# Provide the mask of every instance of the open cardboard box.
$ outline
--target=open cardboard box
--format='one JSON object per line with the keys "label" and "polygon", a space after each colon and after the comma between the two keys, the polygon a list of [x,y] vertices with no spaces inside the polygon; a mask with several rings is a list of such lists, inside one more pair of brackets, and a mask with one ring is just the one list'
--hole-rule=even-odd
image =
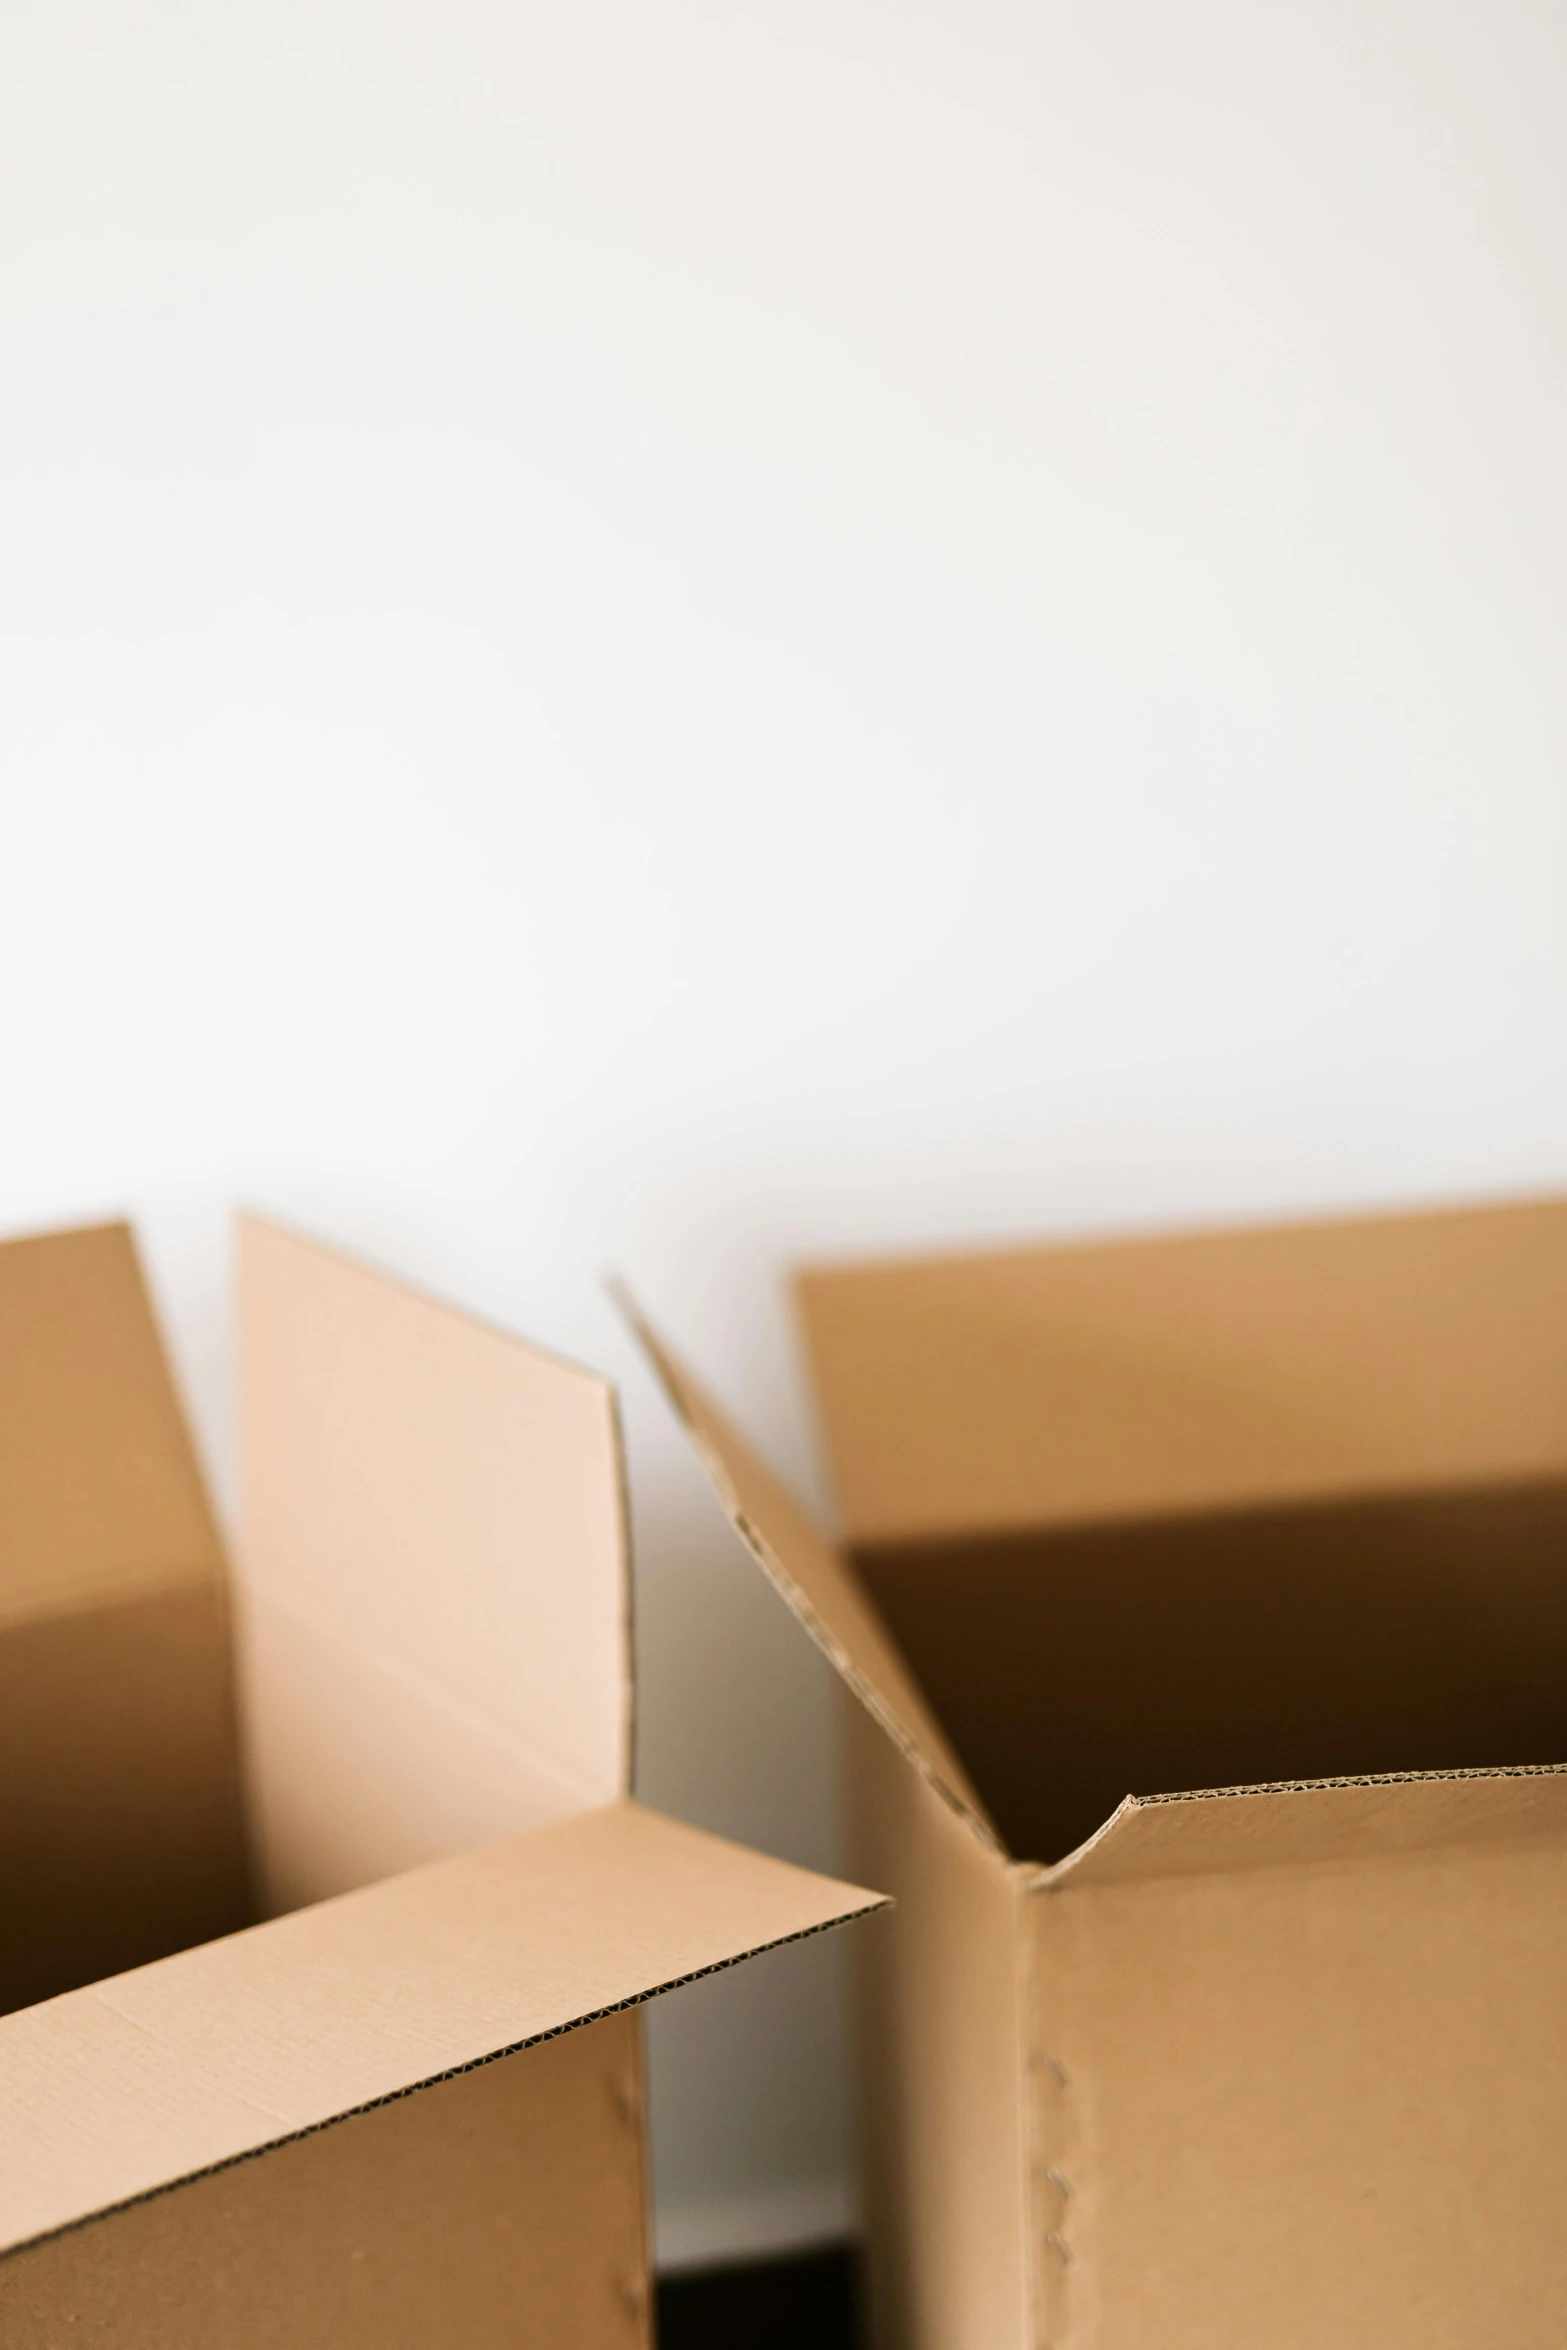
{"label": "open cardboard box", "polygon": [[877,2341],[904,2350],[1391,2350],[1561,2350],[1567,2327],[1567,1203],[810,1271],[799,1298],[847,1534],[835,1548],[666,1353],[648,1340],[736,1526],[854,1692],[848,1760],[853,1865],[899,1904],[860,1939],[865,2143]]}
{"label": "open cardboard box", "polygon": [[262,1222],[241,1230],[242,1526],[232,1586],[125,1227],[110,1225],[0,1247],[0,2008],[0,2321],[5,2350],[112,2341],[119,2350],[306,2350],[629,2346],[649,2341],[638,2000],[875,1904],[862,1894],[679,1826],[627,1800],[631,1729],[627,1562],[614,1397],[605,1383]]}

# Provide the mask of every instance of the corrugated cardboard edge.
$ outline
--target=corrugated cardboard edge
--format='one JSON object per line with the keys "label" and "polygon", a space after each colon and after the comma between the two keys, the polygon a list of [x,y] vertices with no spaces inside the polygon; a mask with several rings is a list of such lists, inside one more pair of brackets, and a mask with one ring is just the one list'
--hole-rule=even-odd
{"label": "corrugated cardboard edge", "polygon": [[[321,2133],[357,2116],[400,2101],[447,2080],[452,2080],[611,2015],[633,2009],[664,1993],[742,1963],[765,1952],[811,1938],[891,1906],[890,1897],[845,1885],[838,1887],[843,1903],[830,1915],[746,1945],[716,1959],[649,1982],[620,1998],[602,2003],[370,2097],[354,2100],[320,2119],[258,2135],[254,2141],[225,2156],[184,2169],[141,2190],[103,2202],[52,2225],[30,2230],[0,2245],[0,2262],[38,2244],[74,2233],[116,2213],[175,2192],[195,2180],[227,2171],[281,2147]],[[664,1831],[696,1838],[700,1843],[721,1846],[724,1840],[687,1830],[629,1801],[583,1817],[585,1825],[611,1814],[630,1815]],[[734,1848],[736,1858],[822,1885],[830,1882]],[[412,1884],[416,1878],[435,1878],[473,1856],[461,1856],[456,1863],[437,1863],[393,1883]],[[377,1895],[388,1888],[372,1887],[319,1906],[325,1911]],[[272,1929],[264,1925],[232,1938],[235,1942],[266,1935]],[[159,1964],[172,1966],[201,1955],[199,1950]],[[562,1823],[567,1833],[579,1823]],[[134,1975],[110,1980],[133,1981]],[[292,1920],[275,1921],[286,1927]]]}
{"label": "corrugated cardboard edge", "polygon": [[[624,1283],[614,1276],[605,1283],[657,1376],[661,1389],[677,1417],[726,1516],[799,1623],[892,1743],[985,1847],[1004,1861],[1008,1858],[1001,1837],[933,1719],[923,1740],[905,1723],[785,1565],[775,1547],[743,1507],[725,1461],[699,1423],[692,1399],[700,1392],[644,1316]],[[853,1569],[840,1565],[846,1584]],[[874,1604],[867,1598],[860,1603],[869,1610]],[[890,1632],[884,1636],[897,1654]]]}
{"label": "corrugated cardboard edge", "polygon": [[493,1337],[499,1337],[601,1387],[606,1395],[612,1432],[621,1556],[620,1633],[622,1680],[622,1796],[632,1796],[636,1745],[635,1607],[631,1504],[622,1412],[616,1387],[605,1375],[559,1349],[542,1344],[501,1321],[454,1302],[440,1291],[391,1271],[365,1252],[344,1248],[288,1218],[249,1206],[240,1206],[233,1215],[234,1230],[249,1222],[367,1275]]}
{"label": "corrugated cardboard edge", "polygon": [[[1104,1824],[1070,1854],[1054,1864],[1017,1864],[1018,1874],[1028,1891],[1046,1891],[1171,1875],[1210,1874],[1463,1847],[1476,1842],[1518,1842],[1567,1833],[1567,1764],[1521,1764],[1310,1779],[1126,1797]],[[1544,1783],[1559,1799],[1541,1824],[1542,1805],[1504,1801],[1491,1805],[1490,1821],[1464,1820],[1459,1806],[1429,1804],[1424,1822],[1408,1817],[1409,1805],[1338,1806],[1338,1819],[1314,1805],[1309,1835],[1288,1836],[1289,1813],[1302,1823],[1299,1799],[1385,1790],[1494,1789],[1499,1797],[1522,1783]],[[1267,1845],[1234,1822],[1237,1833],[1225,1836],[1222,1807],[1241,1803],[1268,1807]],[[1168,1821],[1170,1833],[1150,1845],[1138,1829],[1161,1827]]]}
{"label": "corrugated cardboard edge", "polygon": [[653,1985],[636,1994],[355,2105],[324,2120],[285,2132],[233,2155],[197,2168],[65,2223],[0,2246],[0,2262],[37,2244],[78,2232],[109,2216],[174,2192],[200,2178],[230,2170],[283,2146],[318,2135],[356,2117],[414,2096],[446,2080],[455,2079],[612,2015],[634,2009],[665,1993],[742,1964],[769,1951],[809,1939],[892,1905],[889,1897],[879,1897],[835,1919],[797,1930]]}

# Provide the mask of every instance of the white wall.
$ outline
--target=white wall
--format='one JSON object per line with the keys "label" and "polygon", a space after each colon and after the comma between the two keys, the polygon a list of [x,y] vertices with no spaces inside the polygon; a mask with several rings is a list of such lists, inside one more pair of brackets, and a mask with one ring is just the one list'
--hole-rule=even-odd
{"label": "white wall", "polygon": [[[1563,581],[1567,558],[1567,17],[1547,0],[922,0],[551,0],[12,1],[0,15],[0,1222],[9,1229],[127,1205],[140,1220],[212,1456],[224,1468],[225,1205],[267,1202],[624,1375],[641,1509],[646,1793],[808,1860],[834,1854],[828,1698],[815,1666],[721,1531],[594,1286],[619,1263],[789,1464],[807,1461],[777,1275],[796,1252],[1524,1187],[1567,1179]],[[659,2184],[666,2251],[685,2256],[810,2235],[846,2208],[835,1958],[823,1944],[682,1995],[656,2025]]]}

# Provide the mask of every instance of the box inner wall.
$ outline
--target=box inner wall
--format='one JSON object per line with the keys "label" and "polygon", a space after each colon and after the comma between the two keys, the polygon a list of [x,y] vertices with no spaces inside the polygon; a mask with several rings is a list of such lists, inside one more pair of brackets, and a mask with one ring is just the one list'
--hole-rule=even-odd
{"label": "box inner wall", "polygon": [[0,2013],[20,2008],[254,1923],[257,1912],[248,1862],[229,1661],[226,1595],[217,1580],[204,1580],[137,1599],[38,1618],[0,1629]]}
{"label": "box inner wall", "polygon": [[[240,1387],[244,1512],[232,1582],[128,1228],[119,1224],[0,1244],[0,2012],[21,2008],[331,1895],[612,1801],[626,1790],[629,1718],[623,1538],[613,1401],[605,1382],[314,1244],[246,1218],[241,1231]],[[254,1637],[262,1601],[291,1627],[295,1645]]]}
{"label": "box inner wall", "polygon": [[1095,1831],[1125,1795],[1395,1771],[1482,1767],[1567,1760],[1567,1479],[1115,1524],[857,1547],[854,1558],[1015,1855],[1057,1861]]}

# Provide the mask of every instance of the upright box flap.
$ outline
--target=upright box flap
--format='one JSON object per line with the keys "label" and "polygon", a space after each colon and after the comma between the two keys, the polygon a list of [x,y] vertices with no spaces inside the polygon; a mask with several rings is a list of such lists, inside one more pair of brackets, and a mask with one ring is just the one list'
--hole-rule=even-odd
{"label": "upright box flap", "polygon": [[645,1998],[693,1977],[883,1905],[881,1898],[746,1851],[629,1803],[621,1803],[321,1904],[0,2020],[0,2250],[9,2250]]}
{"label": "upright box flap", "polygon": [[627,1790],[630,1747],[629,1601],[621,1469],[613,1392],[607,1382],[314,1243],[248,1216],[239,1230],[242,1498],[238,1569],[246,1595],[242,1665],[263,1864],[273,1904],[299,1903],[606,1801]]}
{"label": "upright box flap", "polygon": [[0,1247],[0,1623],[155,1592],[221,1573],[221,1549],[127,1226],[119,1223],[14,1241]]}
{"label": "upright box flap", "polygon": [[1386,1859],[1418,1852],[1512,1847],[1567,1840],[1567,1763],[1412,1773],[1128,1798],[1094,1837],[1058,1863],[1035,1873],[1037,1888],[1083,1888],[1163,1877],[1229,1875],[1259,1869]]}
{"label": "upright box flap", "polygon": [[1449,1486],[1557,1476],[1567,1469],[1567,1200],[811,1270],[799,1282],[810,1355],[846,1522],[854,1545],[1338,1497],[1425,1485]]}
{"label": "upright box flap", "polygon": [[795,1616],[898,1747],[988,1844],[999,1848],[999,1839],[985,1807],[853,1569],[658,1338],[625,1296],[620,1300],[727,1514]]}

